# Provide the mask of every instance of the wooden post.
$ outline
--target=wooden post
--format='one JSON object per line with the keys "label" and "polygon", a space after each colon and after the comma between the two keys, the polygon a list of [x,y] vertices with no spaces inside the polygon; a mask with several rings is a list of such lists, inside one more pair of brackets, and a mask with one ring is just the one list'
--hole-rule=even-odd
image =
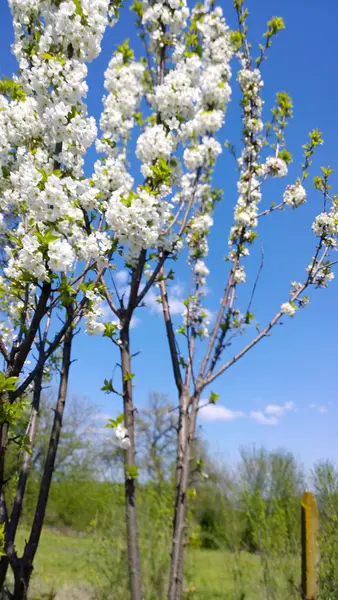
{"label": "wooden post", "polygon": [[314,494],[306,490],[303,496],[301,505],[302,537],[302,592],[304,600],[318,600],[318,565],[319,561],[318,542],[318,524],[319,524],[317,503]]}

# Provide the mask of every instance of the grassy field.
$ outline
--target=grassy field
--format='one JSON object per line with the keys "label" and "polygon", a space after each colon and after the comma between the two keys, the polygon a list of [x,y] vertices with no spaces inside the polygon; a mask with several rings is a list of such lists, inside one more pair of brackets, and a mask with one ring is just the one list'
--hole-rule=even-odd
{"label": "grassy field", "polygon": [[[291,575],[297,580],[300,571],[296,561],[274,560],[267,564],[258,557],[245,553],[235,555],[225,551],[219,551],[194,549],[188,551],[186,566],[186,597],[193,600],[286,600],[295,597],[287,580]],[[30,600],[99,600],[114,599],[114,594],[102,597],[97,592],[97,588],[94,582],[98,580],[97,564],[91,563],[92,539],[88,536],[62,533],[47,528],[43,533],[36,559],[35,568],[31,588]],[[25,540],[25,530],[19,533],[18,551]]]}

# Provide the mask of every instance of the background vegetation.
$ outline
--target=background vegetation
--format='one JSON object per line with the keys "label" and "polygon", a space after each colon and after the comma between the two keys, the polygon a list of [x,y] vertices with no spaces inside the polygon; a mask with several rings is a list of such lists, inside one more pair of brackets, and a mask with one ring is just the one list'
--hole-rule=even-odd
{"label": "background vegetation", "polygon": [[[240,450],[240,459],[236,465],[213,464],[202,439],[196,439],[189,494],[192,501],[186,538],[188,549],[185,570],[185,597],[197,600],[280,600],[300,598],[300,499],[305,487],[310,486],[315,490],[320,511],[320,600],[336,600],[338,596],[338,471],[329,461],[316,464],[311,473],[305,473],[292,454],[282,450],[270,452],[263,448],[249,447]],[[128,586],[124,522],[124,497],[121,450],[115,447],[109,428],[104,436],[101,428],[94,425],[94,412],[84,401],[72,400],[63,430],[41,544],[39,548],[30,595],[31,600],[121,600],[126,597]],[[173,483],[175,440],[175,421],[166,397],[154,392],[149,399],[149,407],[139,413],[137,429],[140,451],[138,455],[140,534],[145,600],[157,600],[165,597],[167,581],[174,487]],[[23,547],[26,531],[33,515],[47,442],[48,421],[52,418],[51,401],[47,399],[43,404],[37,442],[33,457],[33,469],[26,497],[18,548]],[[16,463],[9,461],[10,479],[7,494],[12,494],[16,476]]]}

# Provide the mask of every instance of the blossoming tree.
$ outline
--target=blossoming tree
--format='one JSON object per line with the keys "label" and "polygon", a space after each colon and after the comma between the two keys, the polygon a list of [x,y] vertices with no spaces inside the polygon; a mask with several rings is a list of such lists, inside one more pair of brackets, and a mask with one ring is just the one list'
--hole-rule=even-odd
{"label": "blossoming tree", "polygon": [[[87,3],[44,0],[38,2],[13,0],[10,4],[13,16],[15,39],[13,50],[20,67],[19,75],[12,80],[4,79],[0,85],[0,116],[1,146],[0,196],[1,208],[0,220],[2,248],[1,263],[1,310],[2,314],[0,348],[6,366],[0,376],[1,410],[0,479],[1,520],[4,533],[4,553],[0,567],[2,586],[9,562],[13,570],[15,583],[13,598],[26,598],[33,561],[40,536],[60,432],[67,389],[71,347],[74,329],[86,310],[90,311],[92,300],[91,290],[100,279],[114,248],[112,235],[102,232],[91,211],[96,208],[98,190],[83,175],[84,154],[96,137],[97,132],[94,118],[88,118],[85,104],[87,63],[97,56],[104,31],[117,6],[107,0]],[[32,530],[22,558],[17,557],[14,543],[29,467],[29,454],[34,441],[42,377],[47,364],[53,357],[60,344],[64,344],[59,393],[49,450]],[[5,455],[11,439],[8,434],[16,419],[23,394],[34,385],[32,412],[27,427],[27,435],[21,439],[24,457],[13,507],[9,514],[5,494]],[[89,273],[94,273],[94,280],[88,281]],[[39,352],[36,360],[33,353],[36,347]],[[60,327],[59,322],[61,313],[65,315]],[[27,366],[28,357],[33,365]]]}
{"label": "blossoming tree", "polygon": [[[134,2],[138,31],[144,46],[144,56],[138,60],[127,42],[118,47],[108,65],[99,134],[85,104],[87,64],[97,56],[104,31],[120,3],[107,0],[10,0],[15,32],[14,51],[20,65],[20,76],[0,83],[1,172],[0,177],[0,227],[5,250],[1,256],[2,314],[0,349],[6,363],[1,379],[0,507],[4,533],[3,575],[10,561],[15,580],[13,599],[26,598],[46,505],[66,397],[74,329],[84,316],[87,335],[105,335],[119,350],[121,362],[121,386],[106,378],[103,391],[122,395],[124,413],[110,423],[124,452],[127,538],[131,600],[143,599],[137,524],[135,445],[131,324],[136,308],[143,306],[153,285],[159,288],[172,365],[179,398],[179,423],[177,441],[176,492],[168,600],[178,600],[182,595],[184,537],[190,457],[201,396],[205,388],[256,345],[287,314],[291,316],[308,301],[304,293],[310,286],[325,287],[332,276],[330,254],[337,241],[337,199],[329,197],[329,168],[313,181],[324,198],[324,208],[312,227],[319,241],[303,282],[293,283],[291,292],[270,322],[227,362],[221,360],[232,338],[243,332],[253,319],[251,310],[258,277],[244,313],[238,305],[236,291],[246,278],[244,261],[257,236],[258,221],[277,211],[299,208],[306,200],[305,184],[314,150],[322,143],[320,132],[312,131],[298,179],[287,185],[280,203],[268,207],[262,203],[262,188],[269,179],[286,177],[291,156],[286,148],[284,132],[293,107],[287,93],[279,93],[268,124],[262,121],[262,66],[273,37],[285,26],[280,18],[272,18],[255,61],[247,38],[246,11],[243,0],[234,0],[239,29],[231,33],[220,8],[208,0],[190,10],[184,0],[147,0]],[[4,470],[10,411],[32,384],[38,398],[43,371],[62,343],[63,351],[59,398],[39,500],[31,534],[22,558],[17,558],[14,541],[20,506],[9,517],[4,494]],[[213,169],[222,149],[220,137],[230,96],[231,60],[239,61],[238,83],[241,89],[243,118],[241,155],[237,159],[239,173],[238,194],[229,240],[228,268],[218,314],[209,322],[206,300],[207,257],[214,212],[223,194],[213,187]],[[185,301],[185,314],[177,332],[172,321],[168,288],[174,275],[168,261],[186,262],[191,275],[191,293]],[[27,453],[33,442],[38,403],[33,402],[22,472],[24,482],[29,461]],[[84,176],[84,155],[94,140],[99,155],[91,177]],[[122,262],[129,271],[128,287],[121,293],[113,273]],[[142,179],[130,170],[127,151],[137,153]],[[104,319],[103,304],[106,300],[113,316]],[[17,496],[22,501],[24,490],[21,478]],[[211,391],[209,402],[215,402],[218,396]],[[64,313],[63,324],[59,324],[60,311]],[[27,358],[36,362],[28,369]],[[38,359],[32,354],[37,343]]]}
{"label": "blossoming tree", "polygon": [[[332,266],[336,263],[331,256],[337,245],[337,197],[330,195],[329,178],[332,172],[331,168],[322,168],[322,173],[313,180],[314,188],[321,193],[323,201],[322,211],[313,223],[312,230],[318,241],[302,282],[292,282],[288,296],[268,323],[261,329],[257,323],[255,335],[227,360],[223,358],[225,351],[229,349],[234,338],[244,334],[255,318],[251,311],[255,293],[264,261],[263,257],[248,303],[244,311],[237,297],[237,288],[246,282],[245,260],[256,239],[259,221],[274,212],[286,209],[296,209],[306,202],[307,193],[304,186],[308,177],[314,151],[323,141],[319,130],[310,132],[308,143],[304,145],[304,160],[296,181],[287,185],[280,201],[267,207],[263,204],[262,188],[269,178],[286,178],[292,156],[286,148],[284,133],[288,120],[292,115],[292,101],[285,92],[277,93],[276,103],[272,110],[272,118],[265,124],[262,119],[262,79],[261,68],[275,35],[284,28],[283,19],[276,17],[270,20],[256,59],[252,57],[252,50],[247,37],[247,21],[248,11],[244,6],[244,0],[233,0],[238,20],[238,29],[225,36],[225,42],[233,51],[239,63],[238,81],[241,92],[242,122],[242,153],[236,158],[239,172],[238,197],[234,209],[234,220],[229,232],[229,252],[225,259],[228,267],[219,308],[211,323],[206,301],[208,269],[206,262],[209,249],[209,240],[216,203],[211,201],[212,193],[208,190],[207,194],[194,202],[192,214],[185,225],[185,241],[189,251],[188,262],[191,272],[190,294],[184,302],[186,308],[182,325],[176,331],[171,316],[168,295],[168,277],[164,269],[156,281],[159,289],[174,375],[179,397],[179,419],[176,472],[176,493],[168,600],[177,600],[182,597],[185,530],[192,444],[195,434],[198,411],[209,403],[214,404],[220,396],[211,391],[207,402],[201,402],[201,396],[207,387],[236,363],[259,342],[268,336],[285,315],[294,317],[298,309],[306,306],[309,300],[305,293],[311,287],[325,287],[334,277]],[[194,141],[194,146],[185,151],[183,157],[189,169],[199,168],[204,164],[203,147]],[[208,99],[209,107],[217,108],[218,92],[210,85]],[[197,34],[199,39],[203,38],[208,16],[197,20]],[[216,36],[211,42],[211,55],[220,38]],[[192,152],[196,161],[189,162]],[[234,148],[228,143],[231,152],[235,154]]]}

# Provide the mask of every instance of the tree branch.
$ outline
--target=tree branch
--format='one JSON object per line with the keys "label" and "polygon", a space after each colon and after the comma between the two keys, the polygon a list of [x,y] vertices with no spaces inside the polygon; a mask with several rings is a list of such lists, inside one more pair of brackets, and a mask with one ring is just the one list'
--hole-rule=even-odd
{"label": "tree branch", "polygon": [[[180,393],[182,389],[183,383],[179,360],[178,354],[177,352],[175,335],[172,323],[166,287],[165,279],[163,277],[159,283],[161,295],[162,303],[162,307],[163,313],[166,329],[170,352],[174,376],[177,388]],[[161,274],[164,275],[163,269]]]}

